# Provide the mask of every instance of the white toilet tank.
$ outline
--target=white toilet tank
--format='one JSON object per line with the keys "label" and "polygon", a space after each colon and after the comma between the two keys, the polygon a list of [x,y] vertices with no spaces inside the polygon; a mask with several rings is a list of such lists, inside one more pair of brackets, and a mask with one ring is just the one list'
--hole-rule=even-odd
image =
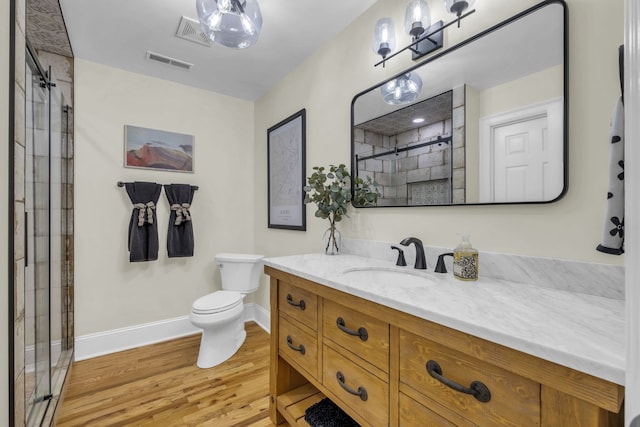
{"label": "white toilet tank", "polygon": [[220,268],[222,284],[222,289],[239,292],[245,294],[253,292],[259,287],[263,255],[228,253],[220,253],[215,256],[215,259]]}

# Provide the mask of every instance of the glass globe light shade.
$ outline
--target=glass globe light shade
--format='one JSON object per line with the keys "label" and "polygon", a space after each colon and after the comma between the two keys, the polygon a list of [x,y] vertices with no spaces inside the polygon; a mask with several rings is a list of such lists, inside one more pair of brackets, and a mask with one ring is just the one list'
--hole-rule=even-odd
{"label": "glass globe light shade", "polygon": [[445,6],[446,11],[452,14],[459,16],[465,11],[469,9],[472,9],[474,5],[476,0],[444,0]]}
{"label": "glass globe light shade", "polygon": [[196,0],[196,8],[203,32],[216,43],[228,47],[241,49],[249,47],[257,42],[262,25],[262,18],[260,8],[256,0]]}
{"label": "glass globe light shade", "polygon": [[406,104],[415,101],[421,92],[422,85],[422,81],[419,75],[415,73],[407,73],[382,85],[380,89],[384,102],[390,105],[395,105]]}
{"label": "glass globe light shade", "polygon": [[405,16],[405,31],[413,37],[415,38],[420,36],[424,31],[427,28],[431,25],[431,19],[428,4],[422,0],[411,1],[407,6]]}
{"label": "glass globe light shade", "polygon": [[382,18],[377,21],[375,28],[372,48],[375,53],[381,55],[384,59],[389,53],[394,52],[396,45],[394,24],[390,18]]}

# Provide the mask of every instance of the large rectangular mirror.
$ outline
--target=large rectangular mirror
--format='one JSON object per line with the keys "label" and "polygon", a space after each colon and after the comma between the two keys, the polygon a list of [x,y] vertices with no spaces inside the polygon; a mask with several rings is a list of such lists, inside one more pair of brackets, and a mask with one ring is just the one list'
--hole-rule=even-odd
{"label": "large rectangular mirror", "polygon": [[[355,176],[374,179],[380,194],[377,206],[406,206],[528,203],[552,202],[563,196],[567,186],[567,137],[566,4],[559,0],[543,2],[473,37],[458,44],[393,78],[355,96],[352,103],[352,171]],[[422,84],[418,97],[408,102],[403,98],[402,87],[413,85],[417,75]]]}

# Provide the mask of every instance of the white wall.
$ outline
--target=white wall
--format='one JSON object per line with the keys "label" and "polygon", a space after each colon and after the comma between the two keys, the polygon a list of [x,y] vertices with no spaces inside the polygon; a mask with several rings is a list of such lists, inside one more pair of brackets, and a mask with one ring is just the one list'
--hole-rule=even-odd
{"label": "white wall", "polygon": [[[499,113],[503,113],[553,99],[562,97],[563,66],[555,66],[529,75],[519,79],[484,90],[479,92],[479,117],[481,118]],[[512,96],[515,92],[519,95],[516,97]]]}
{"label": "white wall", "polygon": [[[372,29],[378,17],[391,16],[398,24],[398,38],[407,40],[400,32],[405,6],[393,0],[379,0],[370,10],[281,81],[275,88],[254,104],[76,59],[76,275],[76,336],[186,315],[194,298],[219,287],[219,276],[212,256],[219,251],[250,251],[272,256],[321,250],[321,237],[328,224],[313,217],[314,205],[307,206],[307,232],[267,229],[267,129],[302,108],[307,108],[307,175],[313,166],[350,161],[350,107],[353,96],[412,65],[409,54],[392,59],[385,68],[372,66],[379,59],[370,49]],[[622,41],[623,0],[607,2],[569,0],[570,169],[569,192],[560,202],[547,205],[397,208],[349,210],[351,217],[338,224],[346,237],[394,241],[413,234],[429,245],[451,247],[457,243],[457,232],[469,232],[478,250],[621,264],[624,258],[605,255],[594,250],[601,236],[607,180],[608,132],[610,111],[619,91],[617,76],[617,47]],[[163,194],[159,210],[161,254],[158,262],[129,264],[126,249],[126,233],[130,204],[124,190],[115,186],[118,180],[139,180],[199,184],[193,208],[196,231],[196,256],[192,259],[167,259],[164,250],[167,212]],[[162,173],[122,168],[124,123],[196,134],[195,174]],[[460,28],[447,30],[445,44],[455,43],[534,4],[537,0],[516,1],[485,0]],[[268,282],[264,277],[262,289],[248,299],[268,308]],[[441,1],[432,2],[432,18],[448,20]],[[609,32],[593,32],[592,22],[608,23]]]}
{"label": "white wall", "polygon": [[[0,209],[0,264],[0,310],[3,314],[0,318],[0,364],[0,396],[4,396],[0,400],[0,427],[9,426],[9,421],[9,372],[8,324],[9,302],[8,297],[9,287],[14,285],[8,281],[9,263],[8,242],[9,232],[8,209]],[[10,86],[9,79],[10,39],[9,35],[10,21],[9,0],[0,0],[0,81],[0,137],[0,168],[3,172],[0,176],[0,199],[5,203],[8,199],[9,177],[9,140],[8,136],[9,130],[9,92]]]}
{"label": "white wall", "polygon": [[[480,250],[618,264],[623,264],[623,258],[602,254],[595,250],[602,232],[607,182],[608,134],[610,113],[619,91],[617,64],[617,46],[623,42],[623,1],[569,0],[569,83],[570,103],[569,126],[569,192],[561,201],[546,205],[395,208],[350,210],[351,218],[339,223],[344,236],[396,242],[409,235],[418,236],[428,245],[452,247],[457,243],[456,232],[469,232],[474,245]],[[255,148],[256,250],[270,256],[321,251],[320,239],[328,223],[313,217],[314,205],[307,206],[307,232],[273,230],[267,228],[266,129],[304,106],[307,111],[307,176],[313,166],[343,163],[350,165],[350,104],[353,96],[412,65],[408,54],[392,59],[385,68],[372,67],[379,58],[370,50],[372,33],[376,20],[386,15],[395,19],[397,38],[407,41],[401,30],[405,3],[393,0],[380,0],[353,24],[291,73],[276,87],[255,104]],[[454,43],[535,4],[537,0],[516,1],[487,0],[477,3],[477,12],[463,21],[461,29],[447,29],[445,44]],[[433,19],[451,20],[443,11],[442,1],[431,1]],[[265,286],[258,297],[259,303],[268,306],[268,292]],[[607,27],[608,31],[594,31],[594,24]]]}
{"label": "white wall", "polygon": [[[253,188],[254,184],[253,157],[253,103],[76,59],[75,69],[75,337],[93,333],[187,315],[195,298],[220,288],[219,272],[213,257],[218,252],[253,252]],[[168,259],[166,249],[168,203],[163,191],[157,209],[160,245],[159,260],[151,262],[128,263],[127,234],[131,205],[125,190],[116,186],[117,181],[135,180],[168,183],[187,183],[199,186],[192,207],[195,235],[195,257]],[[195,135],[194,174],[123,168],[123,140],[125,124]]]}

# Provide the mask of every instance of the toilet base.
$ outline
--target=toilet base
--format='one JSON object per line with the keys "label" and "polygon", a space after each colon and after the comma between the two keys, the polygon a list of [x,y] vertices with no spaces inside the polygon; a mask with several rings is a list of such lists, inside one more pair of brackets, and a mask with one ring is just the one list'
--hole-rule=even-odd
{"label": "toilet base", "polygon": [[196,326],[203,329],[197,362],[197,366],[204,369],[213,367],[220,364],[228,359],[235,354],[245,341],[246,337],[246,332],[244,328],[244,322],[243,305],[241,304],[227,312],[210,315],[200,315],[191,313],[191,322]]}
{"label": "toilet base", "polygon": [[[246,332],[243,327],[240,335],[235,337],[231,346],[220,346],[219,343],[218,336],[213,336],[204,332],[202,335],[200,348],[197,361],[197,366],[204,369],[211,368],[220,364],[232,357],[237,352],[244,342],[246,338]],[[224,347],[222,348],[215,348],[217,347]]]}

